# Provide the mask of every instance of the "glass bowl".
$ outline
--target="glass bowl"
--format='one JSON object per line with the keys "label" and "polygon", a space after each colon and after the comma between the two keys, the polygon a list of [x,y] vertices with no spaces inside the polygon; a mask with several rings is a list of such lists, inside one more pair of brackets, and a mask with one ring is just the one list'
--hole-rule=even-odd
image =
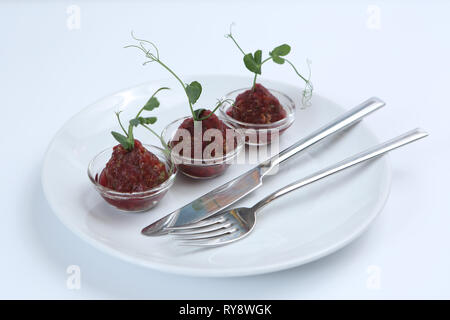
{"label": "glass bowl", "polygon": [[234,118],[227,113],[232,106],[237,96],[246,91],[252,88],[241,88],[233,91],[225,95],[224,99],[227,99],[219,109],[221,120],[225,122],[227,125],[240,130],[245,138],[245,143],[249,145],[265,145],[271,143],[272,140],[279,136],[291,126],[295,119],[295,103],[289,96],[279,91],[272,89],[268,89],[270,93],[276,97],[287,114],[286,118],[280,120],[272,123],[264,124],[256,124],[239,121]]}
{"label": "glass bowl", "polygon": [[144,147],[158,157],[159,160],[165,164],[167,171],[169,175],[168,179],[159,185],[151,189],[145,191],[128,193],[115,191],[100,184],[98,180],[102,171],[111,157],[113,151],[113,147],[106,149],[101,152],[91,160],[88,166],[88,175],[95,188],[103,198],[108,203],[120,210],[130,212],[141,212],[149,210],[157,204],[163,197],[174,182],[177,172],[176,168],[172,160],[167,155],[164,149],[151,145],[144,144]]}
{"label": "glass bowl", "polygon": [[[244,146],[244,140],[242,134],[238,131],[231,127],[227,126],[227,130],[232,130],[234,139],[233,143],[234,145],[233,150],[217,157],[197,158],[185,157],[176,152],[171,151],[171,156],[175,163],[178,170],[188,177],[196,179],[207,179],[219,176],[219,175],[223,174],[237,156]],[[192,117],[187,116],[176,120],[167,125],[163,130],[161,134],[164,143],[170,148],[171,143],[174,139],[179,140],[176,136],[180,126],[185,120]]]}

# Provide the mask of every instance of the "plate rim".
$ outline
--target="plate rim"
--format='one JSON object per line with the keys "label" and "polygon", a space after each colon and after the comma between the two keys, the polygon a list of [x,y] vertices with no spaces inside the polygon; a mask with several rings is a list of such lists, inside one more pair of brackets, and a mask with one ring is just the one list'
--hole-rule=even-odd
{"label": "plate rim", "polygon": [[[167,81],[169,78],[162,78],[147,81],[115,91],[96,100],[69,117],[54,135],[46,149],[41,168],[41,185],[46,199],[53,213],[66,228],[95,248],[112,256],[136,265],[167,273],[188,276],[212,278],[238,277],[271,273],[301,266],[308,263],[318,260],[341,249],[356,239],[365,232],[382,211],[389,197],[392,183],[392,174],[388,154],[376,160],[382,161],[386,167],[385,174],[385,186],[381,189],[383,190],[377,205],[370,209],[370,218],[366,220],[364,224],[359,225],[353,232],[339,241],[329,246],[306,257],[301,257],[287,260],[281,263],[273,263],[258,267],[236,267],[225,270],[194,267],[179,265],[171,265],[154,261],[143,260],[126,254],[120,251],[89,237],[90,236],[68,223],[67,219],[62,215],[56,209],[49,196],[48,184],[45,177],[45,172],[48,166],[49,156],[49,152],[60,134],[69,122],[99,102],[111,96],[116,95],[124,91],[130,90],[161,81]],[[247,78],[241,75],[223,74],[194,74],[186,76],[187,78],[198,77],[232,77]],[[379,143],[378,137],[366,125],[365,127],[368,133]],[[337,103],[336,103],[324,96],[319,95],[323,98],[330,101],[344,111],[347,110]],[[275,79],[264,79],[270,82],[292,85]]]}

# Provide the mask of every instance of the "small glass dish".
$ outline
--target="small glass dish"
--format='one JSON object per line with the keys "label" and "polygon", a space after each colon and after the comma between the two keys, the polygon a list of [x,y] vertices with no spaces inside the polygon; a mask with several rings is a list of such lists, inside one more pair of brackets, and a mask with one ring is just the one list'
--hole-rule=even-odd
{"label": "small glass dish", "polygon": [[88,166],[88,175],[95,188],[104,199],[108,203],[120,210],[128,212],[141,212],[149,210],[157,204],[163,197],[171,186],[173,185],[177,172],[176,168],[172,160],[166,155],[165,150],[156,146],[144,144],[145,148],[159,158],[159,160],[165,164],[167,171],[169,175],[168,179],[159,185],[151,189],[145,191],[128,193],[115,191],[100,184],[98,180],[102,171],[111,157],[113,151],[113,147],[106,149],[101,152],[91,160]]}
{"label": "small glass dish", "polygon": [[[171,156],[175,163],[178,170],[188,177],[196,179],[207,179],[216,177],[224,173],[242,149],[244,145],[244,140],[242,134],[233,128],[228,126],[227,129],[232,131],[235,137],[233,150],[223,155],[215,157],[208,157],[207,159],[186,157],[172,151]],[[167,125],[163,130],[161,134],[164,143],[170,148],[172,142],[177,133],[181,124],[190,117],[187,116],[176,120]]]}
{"label": "small glass dish", "polygon": [[[238,95],[252,88],[241,88],[233,91],[225,95],[224,100],[225,101],[219,109],[220,111],[220,117],[227,125],[240,130],[245,138],[245,143],[249,145],[255,145],[257,146],[270,144],[275,137],[275,135],[279,136],[291,126],[295,119],[295,103],[289,96],[279,91],[272,89],[268,89],[270,93],[276,97],[287,114],[286,118],[280,120],[272,123],[264,124],[257,124],[242,122],[234,118],[230,115],[228,113]],[[233,101],[231,104],[230,100]]]}

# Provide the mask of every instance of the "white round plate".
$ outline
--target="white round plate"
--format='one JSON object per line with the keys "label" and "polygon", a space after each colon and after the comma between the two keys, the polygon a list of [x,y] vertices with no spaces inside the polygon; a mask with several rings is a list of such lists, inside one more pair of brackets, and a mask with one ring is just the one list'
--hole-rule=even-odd
{"label": "white round plate", "polygon": [[[99,151],[116,144],[110,134],[110,130],[119,130],[114,111],[123,110],[122,119],[130,119],[156,89],[162,86],[169,86],[173,90],[161,92],[158,97],[162,105],[156,111],[158,118],[155,128],[160,131],[171,120],[190,114],[184,93],[175,81],[166,80],[151,82],[113,94],[98,101],[71,118],[55,136],[46,153],[42,171],[42,181],[44,192],[53,211],[67,227],[82,238],[101,250],[128,261],[162,271],[188,275],[217,277],[250,275],[272,272],[301,265],[329,254],[349,243],[365,230],[381,210],[388,196],[390,184],[390,173],[387,161],[384,157],[342,172],[294,192],[274,202],[259,213],[257,225],[252,234],[245,239],[224,247],[202,249],[178,246],[172,237],[144,237],[140,232],[142,228],[169,213],[251,168],[254,164],[232,165],[224,175],[211,180],[196,181],[179,174],[174,185],[159,204],[148,212],[137,214],[123,213],[110,206],[97,194],[87,176],[87,164]],[[273,191],[293,181],[373,145],[377,144],[379,140],[361,123],[322,142],[283,164],[275,175],[266,177],[263,186],[238,203],[237,206],[249,206]],[[314,93],[311,107],[300,109],[301,87],[273,81],[261,81],[267,87],[280,90],[294,99],[297,106],[295,123],[280,138],[280,144],[283,149],[343,113],[344,109],[329,100]],[[209,108],[217,99],[236,88],[248,87],[252,80],[248,77],[224,76],[192,76],[185,81],[198,80],[203,86],[203,94],[196,106]],[[135,136],[145,143],[158,144],[157,139],[144,130],[137,129]]]}

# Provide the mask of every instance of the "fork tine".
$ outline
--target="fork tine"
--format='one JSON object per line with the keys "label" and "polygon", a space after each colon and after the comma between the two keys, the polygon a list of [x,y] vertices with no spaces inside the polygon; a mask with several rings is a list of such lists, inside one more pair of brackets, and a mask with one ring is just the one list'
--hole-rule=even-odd
{"label": "fork tine", "polygon": [[217,230],[225,228],[231,226],[231,222],[223,221],[225,222],[220,222],[205,226],[197,227],[198,228],[183,229],[179,229],[169,230],[169,234],[174,235],[185,235],[198,234]]}
{"label": "fork tine", "polygon": [[220,239],[223,236],[219,236],[218,238],[213,240],[207,241],[203,240],[193,241],[192,240],[188,241],[181,241],[176,244],[180,246],[200,247],[208,247],[219,246],[227,244],[227,242],[221,242]]}
{"label": "fork tine", "polygon": [[183,240],[177,241],[177,244],[181,246],[202,247],[215,247],[219,246],[226,245],[233,243],[249,235],[250,232],[238,234],[238,228],[231,233],[227,233],[217,236],[206,238],[195,239],[187,240]]}
{"label": "fork tine", "polygon": [[166,227],[165,229],[169,231],[183,230],[194,229],[211,225],[217,223],[223,222],[225,221],[225,217],[221,215],[217,216],[216,216],[204,219],[194,223],[180,226],[176,227]]}
{"label": "fork tine", "polygon": [[232,233],[230,234],[223,234],[219,236],[211,237],[207,239],[203,239],[185,240],[177,241],[177,244],[181,246],[187,246],[208,247],[212,247],[224,245],[235,242],[237,240],[243,237],[240,236],[236,237],[231,237],[235,234]]}
{"label": "fork tine", "polygon": [[235,227],[228,227],[226,228],[222,228],[212,231],[186,235],[177,235],[175,234],[177,240],[189,241],[192,240],[214,240],[223,236],[226,235],[230,234],[237,230]]}

